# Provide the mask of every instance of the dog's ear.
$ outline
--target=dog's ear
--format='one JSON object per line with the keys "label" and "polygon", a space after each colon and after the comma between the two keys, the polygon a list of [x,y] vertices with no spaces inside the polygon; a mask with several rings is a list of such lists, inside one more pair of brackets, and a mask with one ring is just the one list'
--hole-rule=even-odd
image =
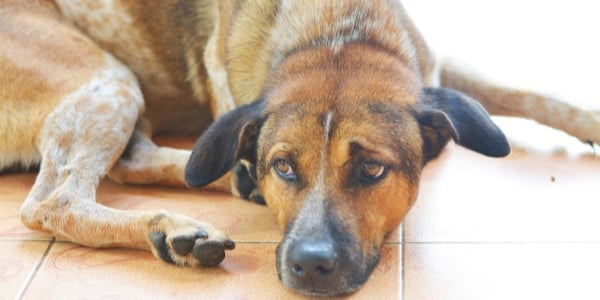
{"label": "dog's ear", "polygon": [[189,160],[186,166],[185,175],[186,184],[190,187],[201,187],[210,183],[216,180],[232,169],[236,162],[241,159],[245,159],[252,162],[256,161],[256,142],[262,121],[259,116],[264,107],[264,100],[259,100],[252,103],[239,107],[217,119],[200,137],[195,144]]}
{"label": "dog's ear", "polygon": [[423,147],[424,155],[423,162],[425,163],[437,157],[451,137],[457,144],[487,156],[496,157],[502,157],[508,155],[510,151],[510,147],[506,138],[502,131],[495,125],[486,111],[477,101],[457,91],[445,88],[425,88],[421,99],[417,107],[417,118],[419,122],[424,143]]}

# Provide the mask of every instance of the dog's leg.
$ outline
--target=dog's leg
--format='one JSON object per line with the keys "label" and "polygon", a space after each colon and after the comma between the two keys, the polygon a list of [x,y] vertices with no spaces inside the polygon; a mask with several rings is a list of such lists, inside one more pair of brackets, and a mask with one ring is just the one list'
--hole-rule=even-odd
{"label": "dog's leg", "polygon": [[158,257],[168,262],[189,265],[214,265],[223,260],[226,249],[232,249],[235,245],[224,233],[208,224],[197,221],[189,217],[164,211],[153,211],[137,212],[112,209],[96,203],[96,191],[100,180],[117,161],[127,145],[143,107],[142,95],[136,80],[129,70],[109,55],[104,55],[105,63],[99,67],[92,79],[77,90],[64,97],[46,118],[40,132],[39,149],[42,158],[40,172],[32,189],[21,209],[22,222],[31,229],[40,230],[76,243],[96,247],[119,246],[149,249]]}
{"label": "dog's leg", "polygon": [[[182,187],[186,187],[185,176],[185,167],[192,151],[165,147],[158,147],[151,139],[151,125],[144,119],[142,118],[137,121],[136,127],[123,154],[107,175],[112,180],[119,183],[136,184],[153,184]],[[229,174],[205,187],[203,189],[224,192],[230,192]]]}
{"label": "dog's leg", "polygon": [[600,112],[587,111],[551,97],[526,91],[502,87],[486,81],[455,63],[447,62],[441,65],[440,84],[463,92],[478,100],[491,114],[498,115],[520,117],[532,119],[540,123],[563,131],[577,138],[583,142],[600,144]]}
{"label": "dog's leg", "polygon": [[108,173],[108,177],[112,180],[119,183],[140,184],[157,184],[183,187],[185,184],[184,171],[185,165],[190,155],[190,151],[157,146],[151,139],[151,126],[146,119],[140,118],[124,152],[118,161]]}

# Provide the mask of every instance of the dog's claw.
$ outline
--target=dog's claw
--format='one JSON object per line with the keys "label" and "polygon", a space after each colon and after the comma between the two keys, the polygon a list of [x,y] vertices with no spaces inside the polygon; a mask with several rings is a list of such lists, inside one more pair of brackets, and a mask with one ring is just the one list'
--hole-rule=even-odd
{"label": "dog's claw", "polygon": [[219,265],[223,261],[225,257],[225,245],[219,242],[215,241],[205,241],[196,240],[193,251],[195,259],[196,257],[202,266],[211,267]]}
{"label": "dog's claw", "polygon": [[235,242],[233,240],[229,239],[227,239],[226,241],[225,239],[224,246],[226,250],[234,250],[236,246]]}

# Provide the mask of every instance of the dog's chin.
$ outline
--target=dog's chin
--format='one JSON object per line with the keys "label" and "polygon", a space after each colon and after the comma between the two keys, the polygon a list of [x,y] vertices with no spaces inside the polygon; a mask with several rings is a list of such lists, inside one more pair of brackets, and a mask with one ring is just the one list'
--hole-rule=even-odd
{"label": "dog's chin", "polygon": [[284,283],[284,286],[295,291],[296,292],[307,296],[316,297],[329,297],[342,296],[347,295],[353,293],[362,287],[362,284],[355,286],[347,287],[346,289],[334,290],[311,290],[299,289],[293,286],[289,286]]}
{"label": "dog's chin", "polygon": [[324,289],[320,290],[315,288],[311,289],[307,289],[304,287],[299,287],[294,285],[286,284],[286,282],[282,281],[285,286],[290,289],[296,292],[307,296],[318,297],[330,297],[347,295],[353,293],[361,288],[364,282],[360,284],[342,287],[332,286],[328,289]]}
{"label": "dog's chin", "polygon": [[281,244],[277,246],[276,257],[277,270],[279,278],[284,286],[298,293],[310,296],[339,296],[353,293],[361,288],[367,280],[379,261],[380,257],[379,250],[373,252],[376,253],[366,257],[361,255],[355,256],[353,255],[352,259],[347,261],[339,266],[342,269],[326,278],[315,278],[311,280],[299,280],[293,273],[282,261],[284,261]]}
{"label": "dog's chin", "polygon": [[339,283],[330,283],[330,282],[319,284],[319,282],[314,282],[309,286],[282,274],[280,270],[278,270],[280,277],[280,279],[284,286],[298,293],[310,296],[318,296],[323,297],[334,296],[338,296],[350,294],[361,288],[368,277],[368,274],[362,279],[356,280],[352,279],[352,282],[345,278],[340,278]]}

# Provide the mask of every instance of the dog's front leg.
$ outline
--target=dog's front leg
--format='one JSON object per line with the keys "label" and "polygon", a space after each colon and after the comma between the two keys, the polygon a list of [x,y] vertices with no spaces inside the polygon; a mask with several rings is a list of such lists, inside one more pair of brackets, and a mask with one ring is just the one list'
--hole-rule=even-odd
{"label": "dog's front leg", "polygon": [[235,245],[224,233],[205,223],[199,222],[189,217],[164,211],[150,211],[140,212],[116,210],[96,203],[96,191],[101,179],[119,159],[130,139],[137,120],[143,109],[142,94],[135,78],[128,70],[109,55],[105,55],[105,65],[96,71],[92,79],[75,91],[65,96],[44,121],[39,138],[39,148],[42,158],[39,175],[21,210],[22,221],[31,229],[40,230],[76,243],[94,247],[120,246],[149,249],[158,257],[168,262],[189,265],[214,265],[220,263],[224,257],[226,249],[232,249]]}
{"label": "dog's front leg", "polygon": [[[168,186],[185,187],[186,183],[184,178],[185,168],[191,154],[191,150],[176,149],[168,147],[158,147],[151,139],[151,131],[150,124],[142,118],[137,121],[136,127],[123,154],[117,162],[109,172],[108,177],[113,181],[124,184],[155,184]],[[209,190],[229,193],[231,190],[230,186],[229,174],[203,188]]]}

